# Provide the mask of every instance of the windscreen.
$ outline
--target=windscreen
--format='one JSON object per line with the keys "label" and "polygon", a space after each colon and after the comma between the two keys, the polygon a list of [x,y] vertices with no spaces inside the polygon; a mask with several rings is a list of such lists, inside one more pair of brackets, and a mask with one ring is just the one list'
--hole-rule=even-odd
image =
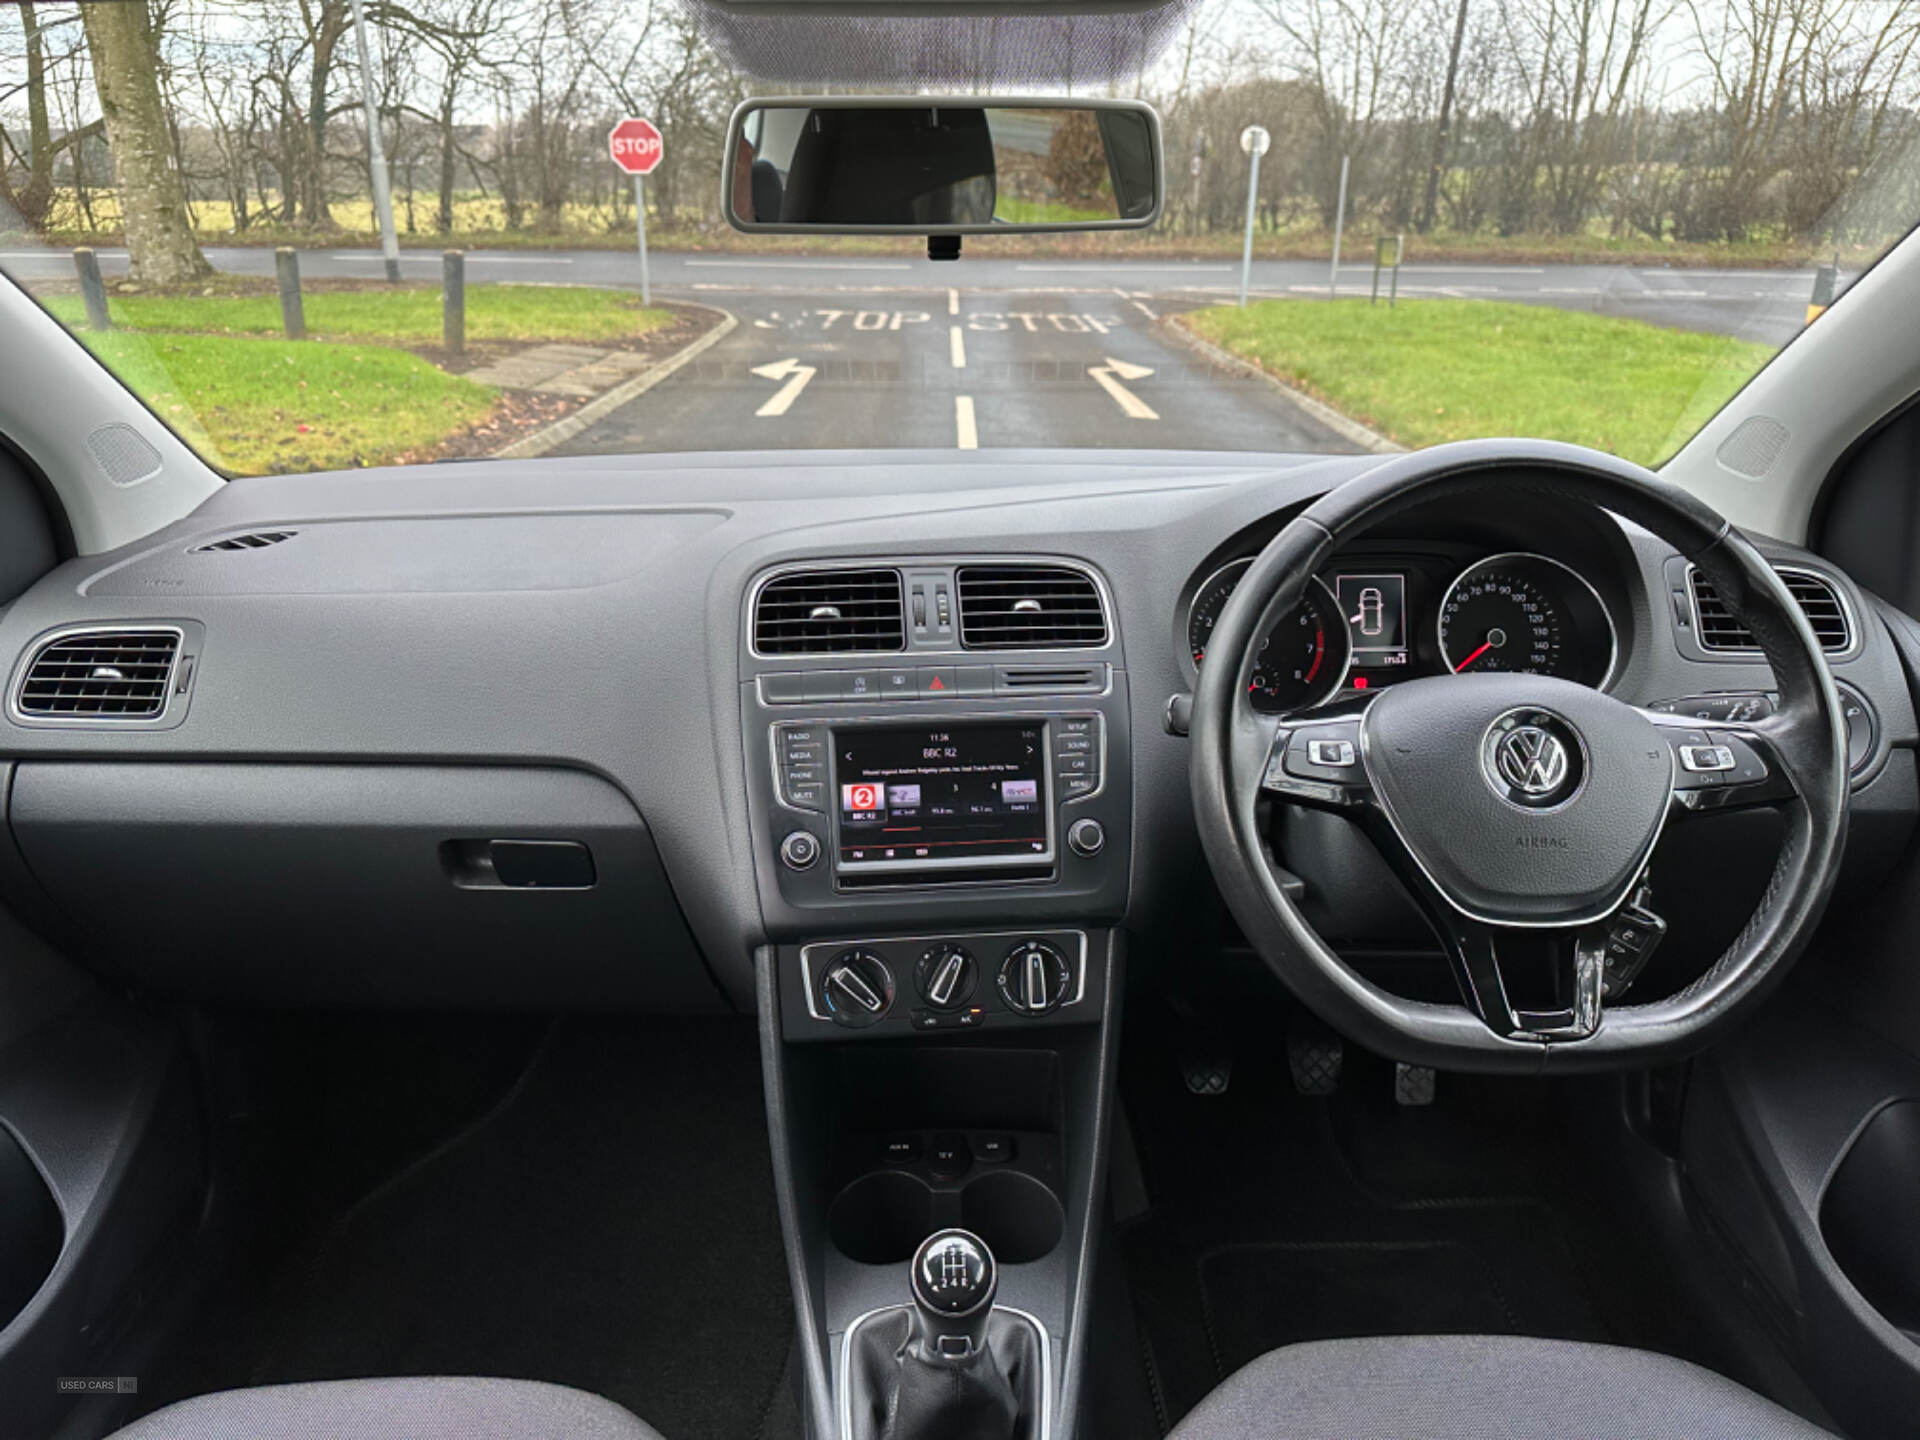
{"label": "windscreen", "polygon": [[[721,176],[736,214],[832,203],[857,210],[899,165],[878,135],[867,162],[826,173],[776,110],[727,166],[728,120],[743,99],[775,94],[691,8],[613,0],[432,0],[409,6],[282,0],[0,4],[0,268],[212,464],[234,477],[492,457],[869,447],[1354,451],[1504,434],[1571,440],[1654,465],[1673,452],[1765,362],[1820,317],[1920,215],[1920,7],[1859,0],[1788,6],[1754,0],[1199,0],[1088,81],[1062,47],[1059,74],[1021,75],[1024,98],[1144,99],[1161,117],[1161,174],[1165,208],[1148,230],[992,234],[993,227],[1110,219],[1126,204],[1096,115],[993,104],[913,210],[985,224],[949,261],[914,235],[743,234],[728,223]],[[1379,618],[1365,664],[1392,665],[1393,589],[1375,584],[1353,602]],[[835,95],[899,88],[887,75],[838,74]]]}

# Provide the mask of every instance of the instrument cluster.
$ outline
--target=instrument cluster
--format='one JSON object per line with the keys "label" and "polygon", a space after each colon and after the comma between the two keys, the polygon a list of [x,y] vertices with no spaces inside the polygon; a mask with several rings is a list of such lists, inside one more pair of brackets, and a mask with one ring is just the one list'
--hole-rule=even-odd
{"label": "instrument cluster", "polygon": [[[1259,643],[1248,685],[1252,707],[1267,713],[1293,713],[1420,675],[1505,671],[1553,675],[1604,690],[1618,668],[1619,646],[1614,620],[1595,586],[1567,564],[1542,554],[1515,550],[1479,556],[1462,564],[1458,557],[1380,552],[1340,559],[1314,578],[1296,609],[1276,622]],[[1199,582],[1186,609],[1183,626],[1189,658],[1197,673],[1215,625],[1252,558],[1230,560]]]}

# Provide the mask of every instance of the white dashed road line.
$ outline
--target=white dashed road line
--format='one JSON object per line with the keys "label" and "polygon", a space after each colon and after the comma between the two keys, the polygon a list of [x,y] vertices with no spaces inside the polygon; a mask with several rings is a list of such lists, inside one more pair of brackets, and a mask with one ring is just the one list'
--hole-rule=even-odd
{"label": "white dashed road line", "polygon": [[689,259],[681,262],[691,268],[799,269],[812,270],[875,270],[904,271],[912,268],[908,263],[841,261],[758,260]]}
{"label": "white dashed road line", "polygon": [[958,449],[971,450],[979,448],[973,397],[959,394],[955,399],[956,443]]}
{"label": "white dashed road line", "polygon": [[953,315],[959,315],[959,293],[957,288],[948,288],[948,314]]}
{"label": "white dashed road line", "polygon": [[950,358],[952,366],[957,369],[966,367],[966,354],[962,327],[958,325],[950,326]]}

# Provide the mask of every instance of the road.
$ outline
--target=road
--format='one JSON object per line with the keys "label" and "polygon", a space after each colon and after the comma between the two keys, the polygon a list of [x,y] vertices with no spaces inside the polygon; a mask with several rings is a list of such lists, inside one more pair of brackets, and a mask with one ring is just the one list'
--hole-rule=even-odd
{"label": "road", "polygon": [[[1164,313],[1237,296],[1238,266],[1227,262],[970,259],[940,264],[917,258],[728,256],[673,253],[653,257],[652,282],[656,295],[723,308],[738,319],[734,331],[672,377],[566,443],[571,454],[794,447],[1113,447],[1341,451],[1356,445],[1285,393],[1254,376],[1199,360],[1155,323]],[[1507,300],[1591,311],[1781,344],[1800,330],[1812,271],[1700,271],[1628,267],[1409,265],[1402,271],[1401,296]],[[622,251],[474,252],[468,254],[469,279],[638,287],[637,261]],[[1253,266],[1252,295],[1312,298],[1329,293],[1325,264],[1261,260]],[[378,276],[378,252],[316,250],[301,254],[304,277]],[[69,254],[0,250],[0,267],[23,281],[72,277]],[[270,250],[234,247],[206,251],[217,269],[244,274],[271,274]],[[440,261],[434,252],[402,252],[403,275],[437,279]],[[1368,295],[1372,267],[1342,268],[1338,294]],[[124,252],[102,251],[103,271],[124,273]]]}
{"label": "road", "polygon": [[569,454],[799,446],[984,448],[1137,446],[1213,449],[1340,451],[1356,447],[1260,379],[1216,368],[1156,332],[1152,305],[1114,291],[1029,291],[998,295],[945,287],[850,293],[836,290],[713,297],[739,321],[732,333],[661,386],[584,432],[565,447]]}
{"label": "road", "polygon": [[[1239,265],[1230,261],[1118,260],[1110,262],[969,257],[948,265],[915,258],[700,255],[675,252],[652,256],[652,283],[667,295],[756,294],[831,286],[915,291],[958,284],[968,292],[1109,291],[1115,288],[1167,303],[1213,303],[1238,294]],[[1814,277],[1812,270],[1714,270],[1582,265],[1490,265],[1433,263],[1404,266],[1400,293],[1405,296],[1511,300],[1628,317],[1681,328],[1783,344],[1801,328]],[[623,251],[475,251],[467,254],[470,279],[638,286],[636,259]],[[1328,294],[1328,266],[1325,262],[1260,260],[1252,266],[1251,291],[1257,297],[1310,297]],[[314,250],[301,253],[302,274],[315,277],[378,276],[382,261],[376,250]],[[22,280],[72,278],[72,262],[66,251],[0,250],[0,268]],[[273,252],[259,247],[214,247],[205,252],[216,268],[236,274],[272,274]],[[1340,271],[1339,294],[1364,297],[1371,291],[1371,264],[1348,264]],[[402,251],[402,274],[424,280],[439,276],[437,252]],[[125,251],[101,250],[103,271],[125,273]]]}

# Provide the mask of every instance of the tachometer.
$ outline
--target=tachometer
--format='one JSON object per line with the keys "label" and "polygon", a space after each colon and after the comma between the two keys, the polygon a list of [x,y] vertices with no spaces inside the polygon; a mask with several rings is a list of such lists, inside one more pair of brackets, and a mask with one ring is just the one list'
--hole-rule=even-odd
{"label": "tachometer", "polygon": [[[1316,577],[1295,609],[1276,624],[1260,642],[1249,682],[1249,699],[1254,709],[1269,713],[1286,713],[1322,703],[1340,687],[1351,657],[1351,641],[1343,613],[1329,589]],[[1230,595],[1252,561],[1241,560],[1224,567],[1200,586],[1188,614],[1187,639],[1196,669],[1205,658],[1212,631]]]}
{"label": "tachometer", "polygon": [[1610,619],[1593,588],[1573,570],[1543,556],[1519,553],[1492,556],[1466,568],[1447,589],[1438,612],[1438,637],[1441,656],[1448,669],[1456,673],[1519,672],[1556,676],[1599,687],[1610,677],[1614,661],[1614,637]]}

